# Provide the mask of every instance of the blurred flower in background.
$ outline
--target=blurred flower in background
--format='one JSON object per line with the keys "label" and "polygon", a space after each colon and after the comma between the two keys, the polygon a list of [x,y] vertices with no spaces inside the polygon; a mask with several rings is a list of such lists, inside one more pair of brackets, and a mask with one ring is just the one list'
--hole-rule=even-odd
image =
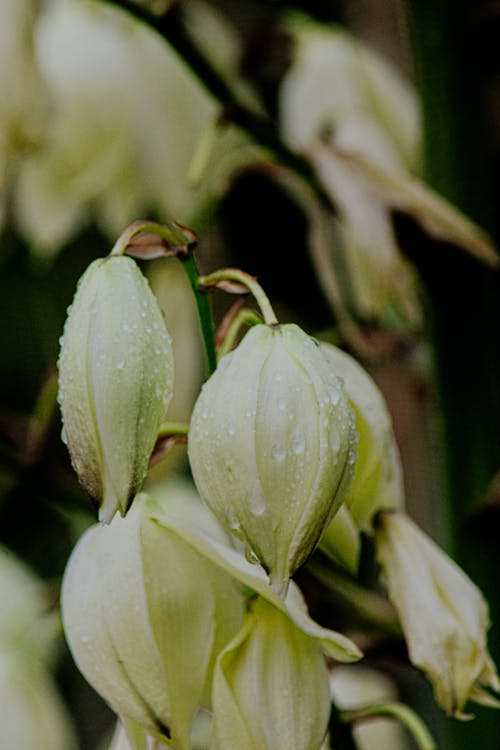
{"label": "blurred flower in background", "polygon": [[339,305],[321,276],[335,275],[345,305],[357,318],[391,328],[419,329],[422,315],[416,272],[404,255],[393,222],[393,213],[398,212],[410,217],[431,237],[453,244],[490,263],[496,263],[496,255],[485,233],[421,181],[421,132],[418,100],[411,81],[343,29],[318,23],[300,15],[292,15],[287,27],[295,43],[295,56],[280,88],[280,124],[284,139],[308,158],[338,214],[338,221],[332,224],[329,241],[321,243],[320,258],[315,258],[320,283],[334,310]]}
{"label": "blurred flower in background", "polygon": [[[216,127],[219,109],[174,51],[151,30],[118,9],[92,0],[48,0],[38,15],[27,2],[17,4],[2,0],[2,34],[9,40],[0,53],[6,57],[1,69],[14,93],[0,108],[0,117],[5,121],[0,142],[0,176],[9,158],[19,153],[22,142],[32,144],[31,152],[17,164],[9,189],[13,194],[13,212],[20,231],[36,251],[51,255],[94,221],[111,238],[139,216],[150,215],[198,224],[226,171],[244,157],[246,139],[231,127]],[[212,12],[209,22],[227,42],[219,45],[218,58],[222,65],[232,58],[231,28]],[[12,44],[16,54],[8,53]]]}
{"label": "blurred flower in background", "polygon": [[2,605],[0,612],[0,718],[2,750],[72,750],[76,747],[72,727],[54,680],[53,671],[60,628],[58,611],[49,609],[48,593],[41,581],[7,549],[0,547],[0,598]]}

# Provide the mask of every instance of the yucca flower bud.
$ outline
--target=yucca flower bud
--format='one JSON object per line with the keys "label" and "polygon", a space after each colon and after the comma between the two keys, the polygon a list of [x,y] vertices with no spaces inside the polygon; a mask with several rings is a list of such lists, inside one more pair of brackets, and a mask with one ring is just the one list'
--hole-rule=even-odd
{"label": "yucca flower bud", "polygon": [[383,570],[390,597],[398,612],[407,642],[411,662],[426,673],[434,688],[436,699],[447,712],[459,718],[468,718],[463,710],[468,699],[484,705],[500,707],[500,703],[485,688],[500,691],[500,681],[494,664],[488,651],[486,634],[489,626],[488,606],[481,592],[457,564],[453,561],[402,512],[379,513],[376,528],[376,544],[377,556]]}
{"label": "yucca flower bud", "polygon": [[236,637],[224,650],[219,657],[214,675],[213,691],[214,733],[211,750],[319,750],[325,737],[330,711],[330,698],[328,676],[325,660],[318,642],[298,628],[286,615],[262,598],[257,597],[250,603],[243,627]]}
{"label": "yucca flower bud", "polygon": [[314,341],[294,324],[278,326],[258,325],[249,331],[236,349],[222,358],[216,371],[204,385],[193,412],[189,435],[189,457],[194,478],[201,495],[219,520],[244,542],[266,570],[275,589],[283,595],[286,590],[288,580],[314,549],[325,526],[339,507],[351,480],[355,459],[355,439],[354,418],[340,381]]}
{"label": "yucca flower bud", "polygon": [[[240,628],[244,601],[233,580],[173,533],[150,518],[157,504],[149,496],[139,495],[125,518],[116,516],[108,526],[97,525],[86,532],[73,552],[65,572],[62,590],[62,611],[65,634],[76,663],[85,677],[125,722],[137,723],[151,737],[167,743],[174,750],[188,750],[191,720],[205,693],[215,656]],[[208,513],[200,502],[197,511],[202,515]]]}
{"label": "yucca flower bud", "polygon": [[67,442],[74,468],[81,482],[99,505],[99,519],[108,522],[118,510],[124,515],[144,479],[160,425],[172,396],[173,362],[171,342],[162,314],[145,278],[131,257],[111,257],[94,261],[82,276],[65,325],[59,360],[59,398],[63,421],[63,439]]}
{"label": "yucca flower bud", "polygon": [[373,518],[379,510],[401,508],[404,502],[404,491],[401,465],[392,427],[392,421],[382,393],[372,378],[356,360],[344,351],[328,343],[321,343],[320,348],[335,373],[343,379],[347,396],[356,417],[356,430],[358,435],[357,458],[353,479],[344,501],[357,527],[364,531],[371,532]]}

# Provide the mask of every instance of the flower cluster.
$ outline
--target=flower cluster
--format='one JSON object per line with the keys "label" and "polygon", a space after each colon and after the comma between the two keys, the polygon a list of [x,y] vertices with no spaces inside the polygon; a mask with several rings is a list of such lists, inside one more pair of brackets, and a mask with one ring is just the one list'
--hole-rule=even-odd
{"label": "flower cluster", "polygon": [[188,457],[196,486],[179,480],[157,481],[140,492],[173,389],[173,358],[170,337],[152,292],[133,259],[114,254],[91,264],[80,281],[60,345],[60,395],[65,437],[77,475],[98,504],[101,524],[88,529],[71,555],[63,581],[62,606],[65,634],[78,667],[122,720],[112,747],[190,749],[200,716],[212,715],[210,750],[321,750],[328,734],[331,705],[329,662],[354,662],[362,655],[357,645],[344,634],[322,627],[309,617],[303,595],[292,578],[318,547],[354,574],[358,565],[361,533],[372,535],[389,594],[400,617],[412,662],[427,674],[444,709],[461,718],[467,700],[496,704],[484,687],[500,687],[486,644],[487,606],[474,584],[404,515],[401,467],[387,408],[375,383],[353,358],[333,346],[315,341],[296,325],[275,323],[274,313],[252,327],[233,350],[223,356],[201,390],[193,410],[188,435]]}

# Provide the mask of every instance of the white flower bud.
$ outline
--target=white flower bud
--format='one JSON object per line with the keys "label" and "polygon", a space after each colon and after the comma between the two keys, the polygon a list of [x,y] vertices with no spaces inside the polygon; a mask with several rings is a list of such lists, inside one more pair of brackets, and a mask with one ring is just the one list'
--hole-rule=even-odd
{"label": "white flower bud", "polygon": [[453,561],[403,513],[380,513],[377,519],[376,536],[377,555],[384,572],[389,594],[398,612],[407,642],[411,661],[426,673],[434,688],[436,699],[447,712],[459,718],[467,718],[463,711],[466,702],[470,700],[485,705],[500,707],[500,703],[484,687],[500,692],[500,681],[488,650],[486,635],[489,625],[488,607],[479,589]]}
{"label": "white flower bud", "polygon": [[[162,527],[150,517],[156,503],[141,494],[125,518],[115,517],[109,526],[98,525],[87,531],[73,552],[64,575],[62,594],[62,611],[66,637],[76,662],[83,675],[122,718],[137,723],[152,737],[165,741],[175,750],[188,750],[191,719],[204,694],[214,659],[213,649],[220,650],[241,625],[243,600],[232,579],[201,556],[175,534]],[[200,513],[206,512],[200,504]]]}
{"label": "white flower bud", "polygon": [[371,531],[372,520],[379,510],[401,508],[404,502],[404,491],[401,465],[392,427],[392,421],[383,396],[375,382],[354,358],[338,348],[327,343],[320,343],[321,350],[330,363],[333,371],[343,379],[349,402],[356,415],[356,429],[358,436],[357,457],[353,480],[344,500],[346,506],[357,527],[365,531]]}
{"label": "white flower bud", "polygon": [[354,418],[339,380],[314,341],[294,324],[275,327],[258,325],[251,329],[237,348],[222,359],[216,371],[204,385],[193,412],[189,436],[189,459],[198,490],[218,519],[245,542],[267,571],[276,590],[284,594],[289,578],[307,558],[316,545],[324,527],[338,509],[351,480],[355,458]]}
{"label": "white flower bud", "polygon": [[251,603],[242,629],[220,655],[215,669],[213,689],[214,735],[211,750],[319,750],[326,734],[330,709],[328,674],[322,651],[317,641],[303,632],[282,612],[264,599],[257,596]]}
{"label": "white flower bud", "polygon": [[160,425],[172,396],[173,364],[171,341],[160,310],[146,280],[133,260],[127,257],[110,257],[94,261],[82,277],[65,325],[59,360],[59,398],[63,420],[63,439],[67,442],[74,468],[82,484],[99,504],[99,519],[109,522],[118,509],[124,515],[144,479]]}

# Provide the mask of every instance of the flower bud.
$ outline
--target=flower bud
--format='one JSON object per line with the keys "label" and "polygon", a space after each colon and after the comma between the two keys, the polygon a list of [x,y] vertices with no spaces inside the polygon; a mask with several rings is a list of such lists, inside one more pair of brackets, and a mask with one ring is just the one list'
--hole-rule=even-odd
{"label": "flower bud", "polygon": [[123,516],[144,479],[160,425],[172,396],[173,364],[171,341],[160,310],[146,280],[133,260],[127,257],[110,257],[93,261],[81,279],[65,325],[59,360],[59,398],[63,421],[63,439],[67,442],[74,468],[82,484],[99,504],[99,519],[109,522],[118,509]]}
{"label": "flower bud", "polygon": [[357,527],[364,531],[371,531],[373,517],[380,509],[393,509],[402,507],[404,500],[402,472],[399,456],[392,428],[391,418],[384,399],[377,385],[365,370],[349,355],[338,348],[326,343],[321,343],[320,348],[335,373],[343,379],[347,396],[356,416],[356,428],[358,435],[357,457],[353,480],[344,500],[346,506]]}
{"label": "flower bud", "polygon": [[251,601],[242,630],[219,656],[214,674],[213,695],[214,736],[211,750],[319,750],[325,737],[330,711],[328,674],[325,661],[318,642],[295,626],[285,614],[262,598],[258,597]]}
{"label": "flower bud", "polygon": [[484,705],[500,707],[500,703],[484,687],[500,692],[500,680],[487,648],[486,635],[489,624],[488,607],[480,591],[459,567],[403,513],[380,513],[377,519],[376,538],[377,557],[383,569],[390,597],[398,612],[407,642],[411,662],[426,673],[434,688],[436,699],[447,712],[459,718],[467,718],[463,711],[466,701],[471,700]]}
{"label": "flower bud", "polygon": [[359,530],[349,512],[344,502],[334,517],[326,527],[320,539],[320,549],[337,564],[340,564],[350,572],[355,575],[358,569],[361,550],[361,538]]}
{"label": "flower bud", "polygon": [[[86,532],[73,552],[64,575],[62,594],[62,613],[66,637],[76,662],[83,675],[122,718],[138,724],[152,737],[165,742],[175,750],[188,750],[190,725],[194,713],[204,694],[214,659],[213,649],[220,650],[240,627],[243,607],[242,598],[232,579],[200,555],[175,534],[160,525],[150,517],[155,505],[151,498],[140,494],[125,518],[115,517],[109,526],[97,525]],[[200,503],[199,513],[207,513]]]}
{"label": "flower bud", "polygon": [[189,436],[189,457],[194,478],[200,493],[218,519],[244,541],[266,570],[275,589],[284,594],[288,580],[314,549],[326,523],[334,516],[350,483],[355,459],[355,441],[354,418],[339,380],[313,340],[294,324],[276,327],[258,325],[251,329],[237,348],[221,360],[216,371],[204,385],[193,412]]}

